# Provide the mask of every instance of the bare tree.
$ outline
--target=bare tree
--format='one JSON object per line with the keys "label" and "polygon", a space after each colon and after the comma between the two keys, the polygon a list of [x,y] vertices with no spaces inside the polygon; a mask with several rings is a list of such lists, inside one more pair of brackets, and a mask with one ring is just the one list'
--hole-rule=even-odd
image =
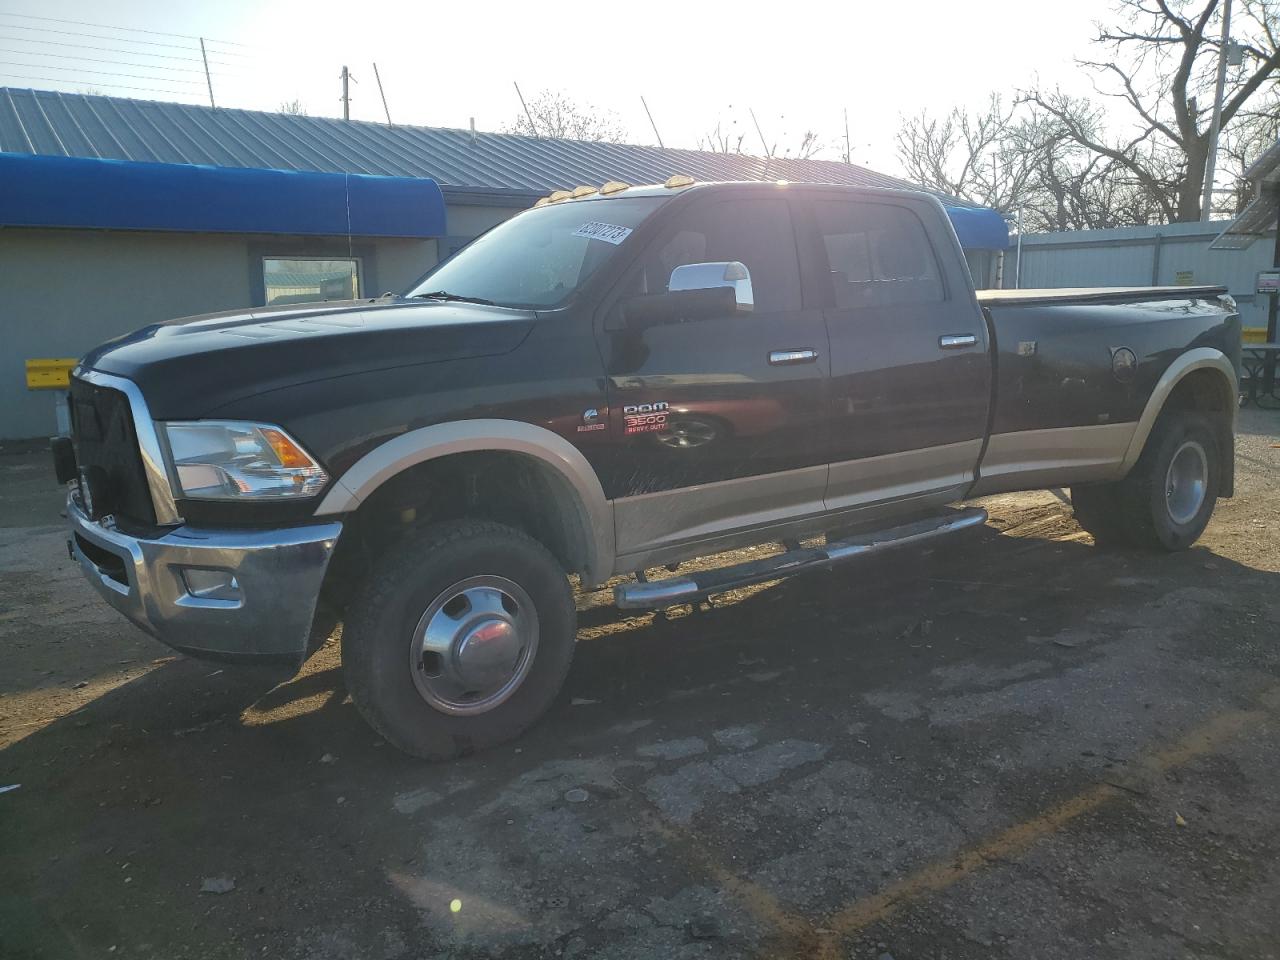
{"label": "bare tree", "polygon": [[[1116,131],[1096,121],[1096,115],[1075,110],[1076,101],[1059,90],[1031,90],[1023,98],[1056,119],[1073,142],[1123,172],[1168,221],[1198,220],[1209,146],[1209,131],[1219,40],[1219,0],[1119,0],[1124,23],[1100,27],[1096,42],[1105,50],[1106,59],[1077,61],[1095,73],[1098,93],[1125,105],[1129,122]],[[1241,13],[1233,22],[1233,32],[1243,40],[1244,65],[1229,76],[1222,111],[1222,126],[1226,130],[1280,69],[1280,46],[1277,41],[1280,7],[1275,0],[1241,0]]]}
{"label": "bare tree", "polygon": [[[1108,159],[1086,149],[1074,140],[1069,126],[1056,115],[1023,101],[1008,105],[994,93],[982,107],[972,111],[956,108],[940,118],[926,112],[904,119],[896,138],[898,157],[909,179],[931,189],[1012,213],[1021,212],[1026,230],[1059,230],[1100,228],[1129,223],[1148,223],[1161,218],[1127,174]],[[1096,135],[1102,121],[1102,110],[1087,101],[1063,97],[1058,106],[1074,127]]]}
{"label": "bare tree", "polygon": [[615,113],[576,101],[561,91],[544,90],[527,101],[529,116],[522,111],[503,128],[503,132],[530,136],[615,143],[625,142],[627,138],[626,130]]}
{"label": "bare tree", "polygon": [[[785,116],[781,115],[774,118],[765,118],[763,126],[757,124],[749,109],[729,105],[726,117],[717,118],[715,126],[710,132],[698,138],[697,149],[705,151],[726,154],[762,154],[768,159],[811,159],[827,148],[816,131],[806,130],[796,139],[785,129]],[[780,139],[767,140],[765,130],[772,128],[783,127]],[[755,150],[755,136],[759,137],[760,151]]]}
{"label": "bare tree", "polygon": [[285,101],[280,104],[278,112],[284,114],[296,116],[309,116],[306,106],[300,100],[296,98],[290,101]]}
{"label": "bare tree", "polygon": [[[984,108],[972,112],[956,107],[943,117],[935,116],[926,111],[904,120],[895,138],[898,155],[910,179],[932,189],[992,206],[1004,205],[998,195],[999,168],[1003,159],[1008,183],[1010,154],[1009,145],[1013,133],[1015,109],[1006,107],[999,95],[992,93]],[[1018,164],[1020,175],[1025,163]]]}
{"label": "bare tree", "polygon": [[697,149],[702,151],[725,154],[742,154],[745,131],[739,129],[736,121],[731,121],[727,128],[722,121],[717,121],[714,130],[698,139],[697,144]]}

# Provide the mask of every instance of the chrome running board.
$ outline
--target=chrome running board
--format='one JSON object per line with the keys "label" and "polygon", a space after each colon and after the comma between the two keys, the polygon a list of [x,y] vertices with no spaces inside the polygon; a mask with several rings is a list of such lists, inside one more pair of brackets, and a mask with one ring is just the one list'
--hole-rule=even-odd
{"label": "chrome running board", "polygon": [[933,539],[983,525],[989,516],[984,509],[973,507],[936,517],[932,517],[884,530],[853,536],[818,547],[793,549],[765,559],[665,579],[628,583],[614,588],[615,604],[624,609],[658,608],[690,602],[709,595],[763,582],[780,579],[815,570],[827,569],[838,563]]}

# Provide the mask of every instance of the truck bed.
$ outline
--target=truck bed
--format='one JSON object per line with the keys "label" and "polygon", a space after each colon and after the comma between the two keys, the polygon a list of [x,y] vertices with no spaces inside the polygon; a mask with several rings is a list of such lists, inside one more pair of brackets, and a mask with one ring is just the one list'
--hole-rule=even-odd
{"label": "truck bed", "polygon": [[1181,298],[1198,298],[1223,295],[1228,292],[1225,286],[1211,285],[1194,286],[1062,288],[1024,289],[993,289],[976,291],[977,301],[983,306],[1041,303],[1113,303]]}

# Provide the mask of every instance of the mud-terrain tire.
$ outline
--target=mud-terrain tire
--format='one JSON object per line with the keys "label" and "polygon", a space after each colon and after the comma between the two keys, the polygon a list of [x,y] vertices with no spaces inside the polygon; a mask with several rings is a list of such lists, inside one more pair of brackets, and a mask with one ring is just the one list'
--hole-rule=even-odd
{"label": "mud-terrain tire", "polygon": [[1215,508],[1223,475],[1223,454],[1211,419],[1207,415],[1191,411],[1172,411],[1159,418],[1135,467],[1120,486],[1120,499],[1130,542],[1137,546],[1173,552],[1189,548],[1202,534]]}
{"label": "mud-terrain tire", "polygon": [[571,587],[561,566],[543,545],[513,528],[487,521],[460,520],[426,525],[407,535],[377,561],[347,612],[342,645],[343,672],[354,703],[367,722],[392,745],[411,755],[433,760],[451,759],[518,737],[549,708],[563,685],[574,654],[576,614]]}

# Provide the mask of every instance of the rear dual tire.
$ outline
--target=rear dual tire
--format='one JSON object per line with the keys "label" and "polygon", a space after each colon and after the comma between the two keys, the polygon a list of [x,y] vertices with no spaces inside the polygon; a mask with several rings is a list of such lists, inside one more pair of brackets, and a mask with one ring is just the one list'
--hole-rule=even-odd
{"label": "rear dual tire", "polygon": [[487,521],[460,520],[419,527],[378,560],[347,613],[342,650],[344,673],[353,702],[366,721],[393,746],[412,755],[433,760],[452,759],[518,737],[548,709],[564,684],[574,653],[576,613],[571,589],[562,567],[544,546],[517,530]]}
{"label": "rear dual tire", "polygon": [[1203,413],[1176,411],[1163,415],[1156,423],[1140,458],[1127,478],[1119,482],[1072,486],[1071,494],[1075,518],[1100,546],[1132,546],[1169,551],[1185,550],[1201,536],[1213,513],[1223,477],[1223,454],[1211,419]]}

